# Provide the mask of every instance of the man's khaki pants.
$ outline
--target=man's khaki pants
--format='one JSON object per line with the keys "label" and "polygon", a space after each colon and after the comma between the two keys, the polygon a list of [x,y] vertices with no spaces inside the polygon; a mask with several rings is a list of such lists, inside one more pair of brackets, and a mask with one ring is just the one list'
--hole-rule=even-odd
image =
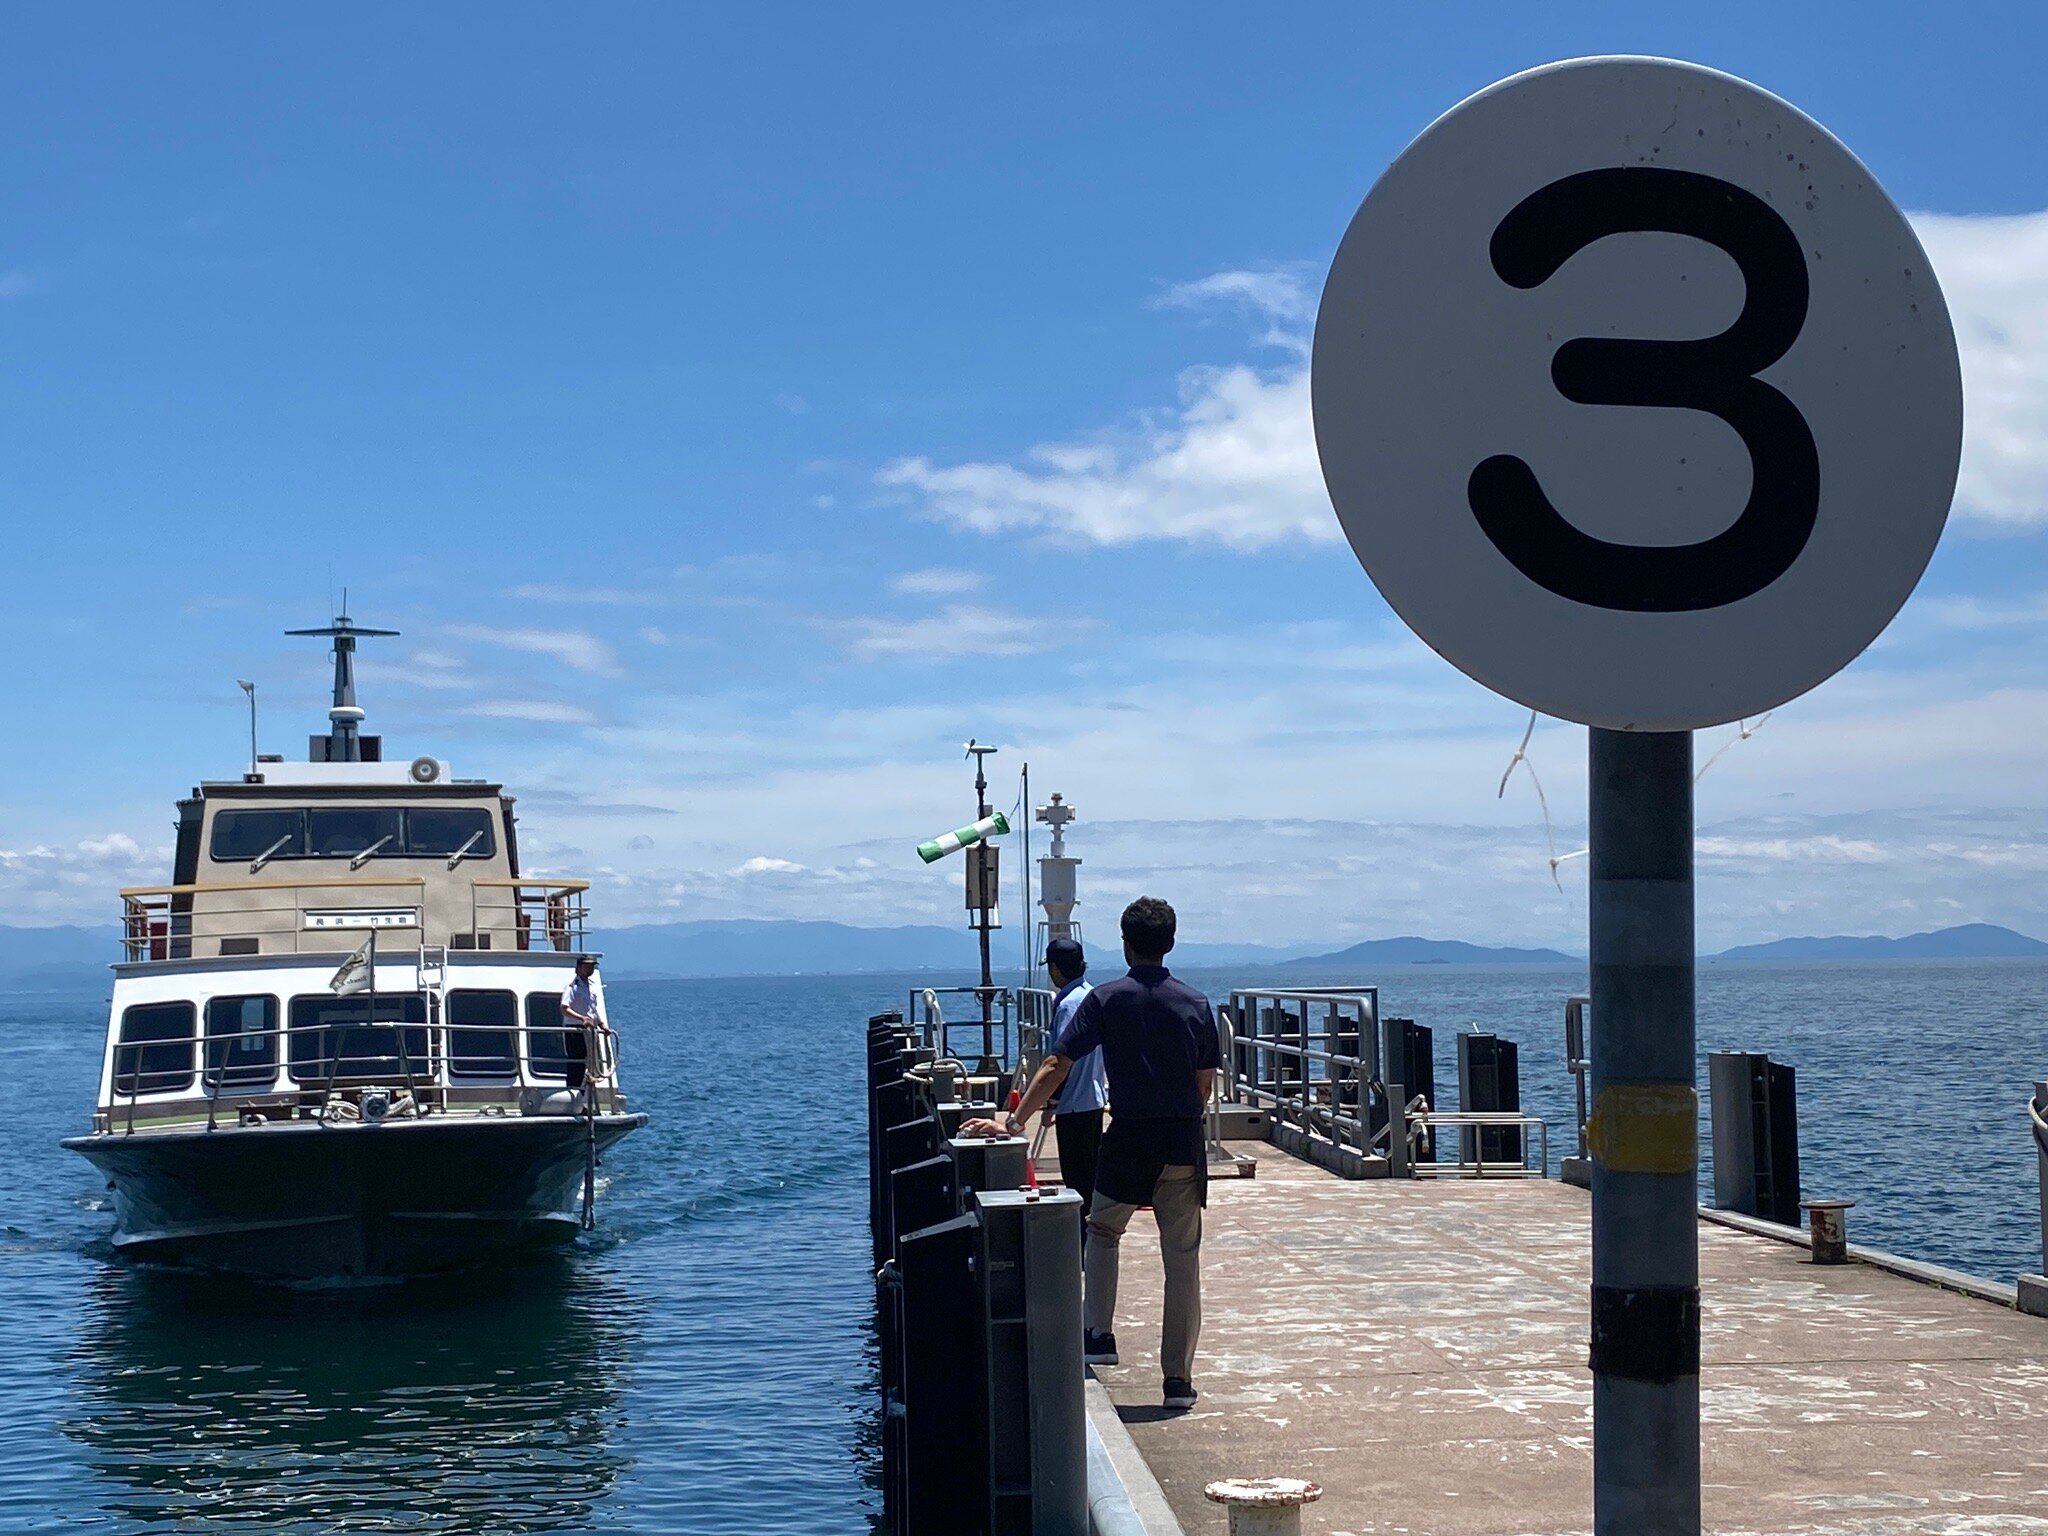
{"label": "man's khaki pants", "polygon": [[[1161,1354],[1162,1376],[1190,1381],[1201,1321],[1199,1249],[1202,1234],[1201,1171],[1191,1165],[1169,1165],[1163,1169],[1150,1200],[1158,1227],[1164,1274],[1164,1309]],[[1092,1333],[1112,1333],[1118,1285],[1120,1241],[1138,1206],[1109,1199],[1098,1189],[1089,1212],[1085,1256],[1085,1328]]]}

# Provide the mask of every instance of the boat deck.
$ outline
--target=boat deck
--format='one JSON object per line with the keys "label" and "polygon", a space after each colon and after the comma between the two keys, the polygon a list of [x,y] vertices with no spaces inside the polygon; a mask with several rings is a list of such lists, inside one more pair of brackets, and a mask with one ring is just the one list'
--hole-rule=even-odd
{"label": "boat deck", "polygon": [[[1204,1248],[1204,1320],[1195,1411],[1171,1416],[1158,1408],[1159,1263],[1150,1219],[1141,1215],[1126,1238],[1117,1332],[1123,1365],[1096,1372],[1186,1532],[1224,1532],[1225,1512],[1202,1497],[1204,1484],[1227,1476],[1291,1475],[1319,1481],[1326,1495],[1304,1513],[1308,1533],[1581,1533],[1591,1526],[1590,1374],[1586,1368],[1590,1198],[1554,1182],[1345,1181],[1262,1146],[1257,1179],[1213,1182]],[[1813,1267],[1803,1248],[1702,1222],[1704,1521],[1709,1531],[1841,1536],[2048,1536],[2048,1321],[1862,1265]]]}

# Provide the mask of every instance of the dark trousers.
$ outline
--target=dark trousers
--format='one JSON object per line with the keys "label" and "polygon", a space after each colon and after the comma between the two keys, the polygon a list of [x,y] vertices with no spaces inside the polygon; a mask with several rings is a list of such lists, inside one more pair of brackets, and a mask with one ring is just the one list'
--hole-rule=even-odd
{"label": "dark trousers", "polygon": [[1099,1151],[1103,1133],[1104,1110],[1058,1112],[1053,1121],[1062,1182],[1081,1195],[1081,1209],[1084,1221],[1094,1197]]}

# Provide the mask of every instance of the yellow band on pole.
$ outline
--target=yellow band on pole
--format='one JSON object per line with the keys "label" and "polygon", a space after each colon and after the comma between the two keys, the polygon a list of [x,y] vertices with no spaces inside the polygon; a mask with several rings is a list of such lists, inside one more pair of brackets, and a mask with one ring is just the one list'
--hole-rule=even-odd
{"label": "yellow band on pole", "polygon": [[1698,1097],[1694,1088],[1684,1086],[1615,1084],[1604,1087],[1595,1095],[1594,1109],[1587,1125],[1587,1145],[1597,1163],[1612,1172],[1667,1174],[1694,1172],[1698,1165]]}

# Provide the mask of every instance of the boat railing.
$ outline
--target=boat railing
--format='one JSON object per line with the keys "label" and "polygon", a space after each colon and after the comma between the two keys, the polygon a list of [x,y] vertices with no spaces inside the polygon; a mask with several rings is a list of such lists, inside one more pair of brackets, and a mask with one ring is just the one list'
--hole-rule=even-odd
{"label": "boat railing", "polygon": [[[431,1113],[430,1096],[444,1097],[449,1089],[566,1086],[568,1064],[574,1060],[566,1039],[576,1027],[533,1026],[522,1017],[510,1023],[465,1024],[378,1018],[370,1021],[261,1028],[209,1034],[198,1024],[187,1034],[115,1043],[111,1091],[113,1108],[125,1109],[126,1131],[134,1133],[143,1096],[180,1090],[197,1081],[208,1106],[207,1129],[215,1128],[222,1105],[234,1110],[250,1100],[275,1100],[280,1094],[317,1095],[325,1105],[341,1087],[404,1085],[412,1103],[396,1112],[402,1117]],[[617,1034],[606,1024],[585,1032],[585,1084],[588,1091],[617,1088],[620,1054]],[[291,1060],[293,1038],[316,1040],[318,1047],[305,1062]],[[238,1049],[266,1046],[267,1061],[235,1063],[229,1059]],[[363,1036],[371,1036],[379,1048],[350,1053]]]}
{"label": "boat railing", "polygon": [[519,950],[580,951],[585,943],[588,913],[585,896],[589,889],[589,881],[516,878],[477,878],[470,881],[472,930],[478,932],[514,928]]}
{"label": "boat railing", "polygon": [[373,928],[387,948],[454,941],[453,948],[488,948],[491,936],[515,950],[566,953],[583,949],[587,930],[587,880],[477,878],[466,882],[467,934],[434,934],[428,926],[454,928],[461,909],[444,913],[424,876],[191,883],[122,889],[122,956],[129,964],[194,958],[196,941],[203,941],[209,956],[320,952],[353,947]]}

